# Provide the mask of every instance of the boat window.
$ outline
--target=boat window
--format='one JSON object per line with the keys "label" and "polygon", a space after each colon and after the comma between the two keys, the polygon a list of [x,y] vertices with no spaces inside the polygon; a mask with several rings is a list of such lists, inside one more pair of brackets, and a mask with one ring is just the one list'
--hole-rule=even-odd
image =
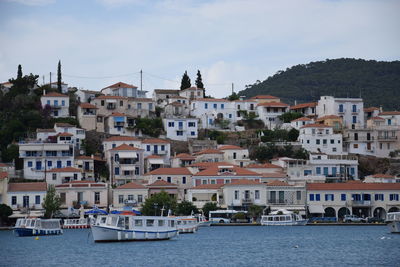
{"label": "boat window", "polygon": [[177,224],[180,225],[183,223],[181,221],[177,221]]}
{"label": "boat window", "polygon": [[107,217],[101,217],[100,219],[100,223],[105,224],[106,222]]}
{"label": "boat window", "polygon": [[277,216],[278,217],[274,217],[274,221],[279,221],[279,217]]}
{"label": "boat window", "polygon": [[129,229],[129,217],[125,217],[125,225],[124,225],[126,230]]}
{"label": "boat window", "polygon": [[152,227],[154,224],[154,220],[146,220],[146,226],[148,227]]}
{"label": "boat window", "polygon": [[138,227],[142,227],[143,225],[143,223],[141,219],[135,219],[135,226]]}
{"label": "boat window", "polygon": [[19,219],[18,218],[15,226],[17,227],[21,224],[21,220]]}
{"label": "boat window", "polygon": [[187,222],[185,221],[182,222],[185,226]]}
{"label": "boat window", "polygon": [[124,217],[119,217],[118,220],[119,218],[117,227],[123,227],[124,223]]}
{"label": "boat window", "polygon": [[158,220],[158,226],[160,227],[164,226],[164,220]]}
{"label": "boat window", "polygon": [[174,220],[170,220],[169,223],[170,227],[174,227],[175,225],[175,221]]}
{"label": "boat window", "polygon": [[111,220],[110,225],[115,226],[117,223],[118,217],[111,217]]}
{"label": "boat window", "polygon": [[273,217],[267,217],[268,222],[269,221],[273,221]]}

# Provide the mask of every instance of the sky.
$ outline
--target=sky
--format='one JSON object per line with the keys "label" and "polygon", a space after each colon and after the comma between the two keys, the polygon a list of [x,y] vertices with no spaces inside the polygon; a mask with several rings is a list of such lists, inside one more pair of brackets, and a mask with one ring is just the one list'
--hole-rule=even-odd
{"label": "sky", "polygon": [[22,65],[23,73],[40,75],[39,84],[48,83],[52,72],[52,81],[56,80],[57,64],[61,59],[63,79],[70,86],[96,91],[120,81],[140,86],[139,70],[143,70],[143,90],[149,91],[148,98],[154,89],[178,89],[182,75],[186,69],[194,85],[198,69],[202,74],[207,93],[214,97],[224,97],[230,95],[233,85],[235,92],[245,89],[245,85],[264,80],[277,72],[298,64],[306,64],[312,61],[347,57],[388,61],[400,60],[400,0],[231,0],[84,0],[0,0],[0,83],[16,76],[18,63]]}

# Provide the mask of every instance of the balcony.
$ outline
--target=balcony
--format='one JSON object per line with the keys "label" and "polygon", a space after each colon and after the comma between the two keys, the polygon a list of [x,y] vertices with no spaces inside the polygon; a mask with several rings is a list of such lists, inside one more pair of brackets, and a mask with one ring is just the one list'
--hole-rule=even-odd
{"label": "balcony", "polygon": [[249,198],[245,198],[243,199],[242,200],[242,204],[252,204],[254,202],[253,199]]}
{"label": "balcony", "polygon": [[83,115],[88,116],[95,116],[96,114],[96,112],[84,112]]}
{"label": "balcony", "polygon": [[270,204],[280,204],[282,205],[287,204],[291,204],[289,203],[288,202],[288,201],[284,199],[269,199],[268,202]]}
{"label": "balcony", "polygon": [[379,136],[376,138],[380,141],[395,141],[397,140],[397,136]]}
{"label": "balcony", "polygon": [[107,108],[109,110],[114,110],[116,107],[116,105],[107,105],[106,109]]}

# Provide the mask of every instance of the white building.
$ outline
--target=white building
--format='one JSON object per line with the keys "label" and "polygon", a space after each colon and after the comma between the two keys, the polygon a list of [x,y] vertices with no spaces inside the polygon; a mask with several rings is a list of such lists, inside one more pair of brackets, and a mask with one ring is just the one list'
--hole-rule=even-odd
{"label": "white building", "polygon": [[313,124],[315,123],[314,120],[307,117],[302,117],[291,121],[290,123],[291,127],[297,130],[301,130],[299,129],[304,126],[309,124]]}
{"label": "white building", "polygon": [[289,110],[289,105],[285,103],[279,102],[264,102],[259,104],[258,103],[257,108],[259,119],[263,121],[265,125],[268,129],[274,129],[278,126],[282,124],[282,121],[278,117],[285,113]]}
{"label": "white building", "polygon": [[164,124],[164,128],[166,132],[166,137],[173,140],[183,141],[187,141],[189,138],[193,138],[197,139],[198,135],[198,119],[186,118],[166,118],[168,119],[163,119]]}
{"label": "white building", "polygon": [[195,117],[200,119],[200,128],[206,129],[230,127],[228,126],[235,122],[236,110],[234,103],[224,99],[200,98],[191,102],[191,115]]}
{"label": "white building", "polygon": [[364,111],[363,100],[360,98],[336,98],[332,96],[321,96],[316,109],[318,117],[329,115],[334,115],[342,117],[343,121],[343,125],[348,128],[352,128],[363,127],[365,123],[364,120]]}
{"label": "white building", "polygon": [[135,98],[145,98],[146,96],[147,91],[138,90],[138,87],[133,85],[128,84],[121,82],[119,82],[102,89],[101,92],[102,94],[110,96],[132,97]]}
{"label": "white building", "polygon": [[316,109],[317,103],[315,102],[309,102],[311,103],[307,103],[295,104],[294,106],[290,106],[290,110],[294,112],[302,113],[304,116],[309,117],[315,117],[316,115]]}
{"label": "white building", "polygon": [[85,209],[88,208],[92,208],[96,206],[100,208],[104,208],[107,207],[107,184],[103,183],[98,183],[91,181],[75,181],[55,186],[56,191],[59,195],[61,200],[61,207],[64,208],[72,207],[78,209],[83,205]]}
{"label": "white building", "polygon": [[230,209],[246,207],[253,205],[266,206],[267,202],[266,190],[265,189],[265,184],[258,181],[247,179],[238,179],[231,182],[223,185],[223,198],[226,206]]}
{"label": "white building", "polygon": [[77,115],[78,121],[82,128],[89,131],[92,130],[96,130],[97,108],[95,105],[88,103],[82,103],[78,106]]}
{"label": "white building", "polygon": [[233,145],[220,145],[217,149],[223,152],[223,161],[228,162],[232,164],[237,165],[241,167],[248,165],[250,161],[249,157],[249,153],[248,149]]}
{"label": "white building", "polygon": [[80,89],[76,91],[75,94],[80,103],[89,103],[95,98],[97,94],[101,94],[100,93],[99,91],[86,90]]}
{"label": "white building", "polygon": [[47,191],[47,184],[44,182],[37,182],[33,183],[8,183],[8,205],[14,210],[22,209],[23,208],[31,210],[42,209],[42,204]]}
{"label": "white building", "polygon": [[141,147],[144,151],[144,157],[147,157],[151,155],[156,155],[160,156],[163,160],[165,165],[169,165],[170,163],[170,155],[171,147],[170,143],[166,140],[157,138],[150,138],[148,139],[143,139],[141,142]]}
{"label": "white building", "polygon": [[338,155],[342,154],[342,134],[334,134],[332,127],[320,124],[309,124],[301,127],[299,137],[298,139],[304,149],[311,152],[316,152],[330,154],[334,154]]}
{"label": "white building", "polygon": [[69,117],[69,96],[54,92],[49,93],[45,94],[41,97],[41,104],[43,109],[48,108],[51,110],[51,116],[56,118],[63,117]]}
{"label": "white building", "polygon": [[57,185],[70,182],[73,181],[81,181],[82,179],[82,171],[83,170],[72,167],[67,167],[63,168],[54,168],[47,171],[45,177],[46,175],[46,180],[47,184],[52,185]]}
{"label": "white building", "polygon": [[142,184],[134,182],[131,182],[120,186],[113,189],[113,207],[119,209],[123,208],[125,206],[140,207],[148,197],[148,188]]}

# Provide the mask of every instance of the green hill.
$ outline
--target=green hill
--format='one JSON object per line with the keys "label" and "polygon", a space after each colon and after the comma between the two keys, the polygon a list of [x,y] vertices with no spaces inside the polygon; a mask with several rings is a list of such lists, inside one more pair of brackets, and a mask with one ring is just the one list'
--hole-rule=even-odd
{"label": "green hill", "polygon": [[247,98],[257,95],[264,94],[272,95],[280,97],[282,101],[292,105],[296,99],[298,103],[314,101],[318,100],[321,95],[332,95],[338,97],[363,97],[365,107],[382,105],[385,110],[400,110],[400,61],[387,62],[368,60],[344,58],[330,60],[314,62],[304,65],[297,65],[283,71],[279,71],[274,75],[261,82],[259,81],[252,85],[247,85],[245,90],[239,92],[239,95],[243,95]]}

